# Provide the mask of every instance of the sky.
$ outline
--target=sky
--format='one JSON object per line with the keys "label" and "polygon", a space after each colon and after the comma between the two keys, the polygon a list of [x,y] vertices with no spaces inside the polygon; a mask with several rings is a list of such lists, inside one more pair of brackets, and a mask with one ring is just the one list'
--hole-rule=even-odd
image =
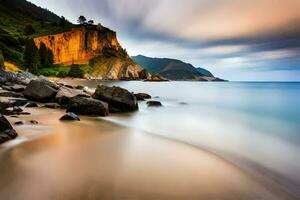
{"label": "sky", "polygon": [[83,15],[88,19],[92,19],[96,22],[115,30],[121,44],[131,56],[140,54],[152,57],[163,57],[179,59],[192,64],[196,67],[202,67],[209,70],[219,77],[231,80],[264,81],[300,81],[300,0],[167,0],[46,0],[29,0],[37,5],[48,9],[59,15],[65,16],[69,21],[76,23],[78,16]]}

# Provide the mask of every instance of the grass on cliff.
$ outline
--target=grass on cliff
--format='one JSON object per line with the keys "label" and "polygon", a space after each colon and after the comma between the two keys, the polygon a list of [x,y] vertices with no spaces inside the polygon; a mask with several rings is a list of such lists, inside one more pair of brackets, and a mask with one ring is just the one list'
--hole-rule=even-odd
{"label": "grass on cliff", "polygon": [[[86,74],[90,73],[91,69],[92,68],[88,65],[75,65],[67,66],[57,65],[52,66],[54,67],[42,68],[38,69],[37,73],[38,75],[42,75],[48,77],[57,77],[64,78],[69,77],[80,78],[75,74],[70,74],[70,72],[71,68],[78,67],[82,72],[82,74]],[[78,76],[80,76],[79,74]]]}

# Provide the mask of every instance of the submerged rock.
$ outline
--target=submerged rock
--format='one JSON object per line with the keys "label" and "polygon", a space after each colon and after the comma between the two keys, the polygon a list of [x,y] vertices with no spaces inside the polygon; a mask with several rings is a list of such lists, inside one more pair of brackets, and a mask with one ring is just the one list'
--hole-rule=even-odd
{"label": "submerged rock", "polygon": [[146,99],[151,99],[151,96],[149,94],[143,93],[138,93],[134,94],[136,97],[138,101],[144,101]]}
{"label": "submerged rock", "polygon": [[23,93],[27,98],[33,100],[41,102],[45,102],[53,100],[56,94],[57,94],[57,90],[58,86],[54,83],[42,78],[39,79],[31,81],[26,88]]}
{"label": "submerged rock", "polygon": [[0,115],[0,144],[12,139],[16,138],[17,137],[17,133],[16,132],[11,125],[7,119],[1,114]]}
{"label": "submerged rock", "polygon": [[62,121],[80,121],[80,118],[74,113],[70,112],[66,114],[59,119]]}
{"label": "submerged rock", "polygon": [[157,101],[155,101],[151,100],[153,101],[148,101],[147,103],[148,107],[159,107],[163,106],[161,102]]}
{"label": "submerged rock", "polygon": [[107,116],[109,113],[108,104],[99,100],[83,97],[77,96],[70,99],[68,104],[67,107],[67,112],[72,112],[77,114],[88,115],[103,116]]}
{"label": "submerged rock", "polygon": [[34,120],[30,120],[30,124],[37,125],[38,123],[38,121]]}
{"label": "submerged rock", "polygon": [[127,90],[119,87],[110,87],[102,85],[98,85],[98,86],[93,96],[93,98],[106,102],[109,104],[109,108],[110,112],[127,112],[134,111],[138,110],[138,106],[136,97],[131,93]]}
{"label": "submerged rock", "polygon": [[23,125],[24,123],[24,121],[18,121],[13,124],[17,125]]}

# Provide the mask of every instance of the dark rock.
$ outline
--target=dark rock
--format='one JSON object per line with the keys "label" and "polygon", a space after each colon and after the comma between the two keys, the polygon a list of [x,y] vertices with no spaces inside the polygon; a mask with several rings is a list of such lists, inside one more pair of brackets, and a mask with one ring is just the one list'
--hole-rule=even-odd
{"label": "dark rock", "polygon": [[151,75],[150,74],[146,69],[143,69],[143,70],[139,72],[139,78],[142,79],[149,79]]}
{"label": "dark rock", "polygon": [[80,121],[80,118],[74,113],[70,112],[66,114],[59,119],[62,121]]}
{"label": "dark rock", "polygon": [[16,118],[20,118],[16,115],[13,115],[9,117]]}
{"label": "dark rock", "polygon": [[29,102],[24,106],[27,108],[33,108],[38,107],[38,104],[35,102]]}
{"label": "dark rock", "polygon": [[21,107],[16,106],[14,108],[13,106],[13,111],[18,113],[23,112],[23,109],[19,108]]}
{"label": "dark rock", "polygon": [[55,98],[58,103],[62,105],[66,105],[70,99],[71,98],[77,96],[85,97],[89,97],[91,96],[81,90],[68,88],[63,86],[58,91]]}
{"label": "dark rock", "polygon": [[0,96],[5,97],[13,97],[18,98],[22,98],[25,96],[21,93],[19,93],[11,91],[0,91]]}
{"label": "dark rock", "polygon": [[22,112],[18,114],[22,115],[31,115],[31,113],[27,112]]}
{"label": "dark rock", "polygon": [[151,96],[149,94],[143,93],[139,93],[135,94],[135,95],[138,101],[144,101],[146,99],[151,99]]}
{"label": "dark rock", "polygon": [[70,85],[65,85],[65,87],[72,89],[74,89],[74,87]]}
{"label": "dark rock", "polygon": [[36,125],[38,124],[38,121],[34,120],[30,120],[30,123]]}
{"label": "dark rock", "polygon": [[14,85],[10,87],[12,91],[16,92],[20,93],[18,92],[23,92],[24,91],[26,87],[25,86],[16,84],[17,85]]}
{"label": "dark rock", "polygon": [[24,91],[23,94],[29,99],[41,102],[45,102],[53,100],[55,96],[57,93],[56,84],[49,81],[45,79],[37,79],[39,80],[34,80],[30,82]]}
{"label": "dark rock", "polygon": [[74,88],[76,89],[83,90],[84,88],[84,86],[80,85],[78,85]]}
{"label": "dark rock", "polygon": [[21,99],[0,99],[0,112],[8,108],[16,106],[24,106],[27,102],[27,100],[23,99],[25,100]]}
{"label": "dark rock", "polygon": [[134,111],[138,110],[138,106],[136,97],[131,93],[127,90],[119,87],[110,87],[102,85],[99,85],[96,90],[93,96],[93,98],[106,102],[109,104],[109,108],[110,112],[127,112]]}
{"label": "dark rock", "polygon": [[56,103],[46,103],[44,106],[44,107],[52,109],[56,109],[60,108],[60,105]]}
{"label": "dark rock", "polygon": [[8,120],[1,114],[0,115],[0,144],[12,139],[16,138],[17,137],[17,133],[16,132],[12,127]]}
{"label": "dark rock", "polygon": [[106,116],[109,114],[108,104],[99,100],[83,97],[77,96],[70,99],[68,104],[67,107],[67,112],[72,112],[78,114],[87,115]]}
{"label": "dark rock", "polygon": [[158,101],[152,101],[154,100],[150,101],[147,101],[148,108],[149,107],[161,107],[162,105],[162,103]]}
{"label": "dark rock", "polygon": [[23,125],[24,123],[24,121],[18,121],[13,124],[17,125]]}

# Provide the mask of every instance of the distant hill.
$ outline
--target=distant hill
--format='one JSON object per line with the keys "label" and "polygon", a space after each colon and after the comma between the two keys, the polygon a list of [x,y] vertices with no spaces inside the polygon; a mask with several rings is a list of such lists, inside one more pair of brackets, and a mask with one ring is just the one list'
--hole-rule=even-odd
{"label": "distant hill", "polygon": [[[32,38],[41,35],[53,34],[70,30],[73,25],[67,21],[48,10],[37,6],[25,0],[0,0],[0,50],[1,48],[5,59],[17,63],[22,63],[22,54],[24,46],[25,40],[28,38]],[[26,27],[30,29],[26,33]]]}
{"label": "distant hill", "polygon": [[144,68],[148,70],[151,74],[159,74],[166,78],[170,79],[171,80],[191,80],[210,81],[221,80],[214,77],[212,73],[205,69],[201,68],[196,68],[192,65],[179,60],[167,58],[154,58],[148,57],[141,55],[137,55],[139,56],[133,56],[132,58],[136,63],[140,65]]}

